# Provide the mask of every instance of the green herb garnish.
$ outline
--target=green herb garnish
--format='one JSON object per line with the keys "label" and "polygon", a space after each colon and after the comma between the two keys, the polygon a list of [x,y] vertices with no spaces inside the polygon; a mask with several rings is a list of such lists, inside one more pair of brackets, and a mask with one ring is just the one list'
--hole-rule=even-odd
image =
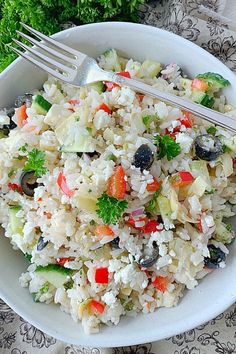
{"label": "green herb garnish", "polygon": [[214,136],[216,134],[217,130],[217,128],[213,126],[212,126],[207,129],[207,133],[213,135]]}
{"label": "green herb garnish", "polygon": [[181,151],[180,144],[175,142],[175,140],[168,135],[163,136],[157,135],[153,138],[154,140],[154,144],[158,146],[159,151],[157,155],[158,159],[160,159],[166,156],[168,161],[172,160],[175,157],[180,154]]}
{"label": "green herb garnish", "polygon": [[34,173],[36,177],[40,177],[46,173],[47,171],[47,170],[44,165],[45,163],[45,152],[42,151],[35,148],[30,152],[28,154],[28,160],[25,164],[24,169],[26,171],[34,171]]}
{"label": "green herb garnish", "polygon": [[19,151],[26,152],[27,152],[28,143],[27,145],[27,143],[25,144],[19,148]]}
{"label": "green herb garnish", "polygon": [[72,280],[70,280],[64,284],[65,291],[66,290],[73,288],[74,281]]}
{"label": "green herb garnish", "polygon": [[146,208],[147,211],[152,213],[155,212],[157,205],[157,200],[161,192],[162,188],[161,186],[153,195],[153,197],[149,203]]}
{"label": "green herb garnish", "polygon": [[103,221],[106,224],[116,224],[123,214],[129,203],[125,200],[119,200],[113,197],[108,196],[106,193],[103,193],[101,197],[99,198],[97,204],[98,208],[96,211],[98,215]]}
{"label": "green herb garnish", "polygon": [[24,256],[30,263],[31,261],[32,257],[33,256],[27,253],[25,253]]}
{"label": "green herb garnish", "polygon": [[212,189],[210,190],[206,190],[204,194],[208,195],[213,194],[214,194],[215,190],[216,189]]}
{"label": "green herb garnish", "polygon": [[108,155],[105,159],[107,161],[111,161],[109,160],[115,161],[116,158],[114,154],[112,153]]}
{"label": "green herb garnish", "polygon": [[61,30],[63,25],[69,21],[72,21],[77,24],[101,22],[110,20],[129,21],[133,22],[138,20],[138,11],[139,7],[145,0],[129,0],[131,1],[121,0],[117,1],[111,0],[80,0],[76,1],[66,0],[61,1],[49,0],[29,0],[25,1],[17,0],[0,0],[0,72],[9,65],[16,57],[12,50],[5,45],[8,44],[13,44],[12,38],[22,40],[22,37],[15,30],[22,30],[21,21],[31,26],[37,30],[47,35],[50,35]]}

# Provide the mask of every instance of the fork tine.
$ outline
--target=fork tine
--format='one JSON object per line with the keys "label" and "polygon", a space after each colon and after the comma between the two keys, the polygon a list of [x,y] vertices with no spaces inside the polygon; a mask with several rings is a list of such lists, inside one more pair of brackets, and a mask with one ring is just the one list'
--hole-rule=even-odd
{"label": "fork tine", "polygon": [[35,65],[48,73],[53,76],[61,80],[69,82],[68,77],[67,77],[60,73],[52,69],[41,62],[31,57],[17,49],[8,44],[6,45],[13,51],[20,56],[24,58]]}
{"label": "fork tine", "polygon": [[66,73],[64,74],[73,74],[75,71],[72,69],[64,65],[45,55],[26,45],[15,39],[13,39],[14,42],[22,48],[26,50],[31,53],[37,57],[41,59],[50,65],[52,65],[59,69],[60,69]]}
{"label": "fork tine", "polygon": [[76,64],[76,60],[66,56],[66,55],[63,54],[44,44],[41,42],[27,35],[20,31],[16,30],[17,33],[22,37],[26,39],[31,43],[42,49],[55,56],[63,60],[72,64]]}
{"label": "fork tine", "polygon": [[29,26],[21,22],[20,23],[21,25],[31,33],[32,33],[42,40],[52,44],[57,47],[64,50],[65,51],[70,54],[72,54],[77,57],[81,57],[81,56],[85,58],[86,56],[85,54],[78,51],[70,47],[47,36]]}

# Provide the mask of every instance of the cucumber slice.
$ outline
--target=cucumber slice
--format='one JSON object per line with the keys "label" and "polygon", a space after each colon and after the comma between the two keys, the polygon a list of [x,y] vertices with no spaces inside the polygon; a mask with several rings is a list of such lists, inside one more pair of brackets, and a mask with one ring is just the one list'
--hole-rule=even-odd
{"label": "cucumber slice", "polygon": [[51,108],[52,104],[45,99],[44,98],[44,97],[40,95],[36,95],[33,100],[32,104],[32,108],[34,108],[38,114],[46,115],[46,114],[49,110]]}
{"label": "cucumber slice", "polygon": [[142,76],[143,77],[153,78],[157,76],[160,73],[161,69],[161,64],[159,62],[152,60],[145,60],[142,64],[141,68]]}
{"label": "cucumber slice", "polygon": [[68,269],[56,264],[50,264],[46,266],[38,266],[34,272],[38,273],[43,276],[44,279],[57,288],[59,288],[63,286],[69,280],[72,273],[72,269]]}
{"label": "cucumber slice", "polygon": [[216,227],[214,235],[214,239],[219,242],[223,242],[225,244],[230,244],[234,238],[235,237],[234,233],[231,229],[230,225],[228,225],[221,221],[221,219],[217,218],[215,220],[215,225]]}
{"label": "cucumber slice", "polygon": [[24,220],[15,215],[21,210],[21,207],[19,206],[11,206],[9,210],[9,217],[10,227],[13,234],[18,234],[23,235]]}
{"label": "cucumber slice", "polygon": [[100,82],[96,82],[88,85],[88,86],[96,91],[101,94],[101,93],[105,91],[105,86],[102,81],[98,81]]}
{"label": "cucumber slice", "polygon": [[236,152],[236,136],[233,136],[227,139],[225,139],[224,143],[231,151]]}
{"label": "cucumber slice", "polygon": [[226,87],[230,85],[230,82],[222,76],[220,74],[211,72],[205,72],[207,73],[197,75],[196,77],[202,80],[206,81],[211,89],[218,90],[222,88]]}
{"label": "cucumber slice", "polygon": [[194,90],[191,95],[191,99],[195,102],[197,103],[201,103],[201,102],[204,98],[206,95],[206,93],[198,90]]}
{"label": "cucumber slice", "polygon": [[162,218],[164,220],[168,218],[169,219],[171,215],[172,212],[170,202],[168,198],[164,196],[160,195],[157,200],[157,201]]}
{"label": "cucumber slice", "polygon": [[207,166],[207,162],[202,160],[201,161],[195,160],[191,162],[190,163],[190,168],[193,173],[196,177],[200,176],[207,184],[207,187],[206,187],[208,191],[212,189],[212,186],[210,177]]}
{"label": "cucumber slice", "polygon": [[77,113],[74,113],[66,119],[56,128],[55,133],[58,140],[61,146],[60,150],[64,152],[94,152],[94,145],[92,139],[91,133],[87,129],[80,126],[75,122],[79,120]]}
{"label": "cucumber slice", "polygon": [[189,89],[191,89],[191,86],[192,80],[185,78],[181,78],[180,81],[181,86],[184,90]]}

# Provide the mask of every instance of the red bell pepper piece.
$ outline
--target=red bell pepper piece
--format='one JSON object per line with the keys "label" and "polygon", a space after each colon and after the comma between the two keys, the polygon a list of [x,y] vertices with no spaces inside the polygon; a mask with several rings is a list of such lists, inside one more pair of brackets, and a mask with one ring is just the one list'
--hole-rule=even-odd
{"label": "red bell pepper piece", "polygon": [[23,191],[22,187],[18,184],[9,182],[8,184],[8,188],[14,191],[16,191],[22,194],[23,192]]}
{"label": "red bell pepper piece", "polygon": [[96,110],[97,111],[102,110],[109,114],[113,113],[112,112],[110,108],[104,103],[100,105]]}
{"label": "red bell pepper piece", "polygon": [[146,188],[148,192],[154,192],[160,189],[161,185],[154,176],[153,179],[154,181],[151,183],[147,184],[147,187]]}
{"label": "red bell pepper piece", "polygon": [[122,166],[116,166],[112,175],[108,180],[107,193],[110,197],[113,197],[117,199],[123,199],[125,195],[126,191],[126,184],[127,186],[126,178],[124,170]]}
{"label": "red bell pepper piece", "polygon": [[99,238],[97,239],[101,239],[105,236],[109,236],[113,237],[114,236],[114,232],[113,231],[109,225],[97,225],[94,230],[94,234]]}
{"label": "red bell pepper piece", "polygon": [[98,315],[103,313],[105,309],[105,304],[101,302],[97,301],[93,299],[93,300],[90,301],[89,305],[90,309],[93,314]]}
{"label": "red bell pepper piece", "polygon": [[182,171],[177,173],[171,177],[171,182],[174,188],[175,187],[181,187],[189,184],[193,182],[194,180],[194,178],[190,172],[186,171]]}
{"label": "red bell pepper piece", "polygon": [[128,78],[131,78],[131,76],[129,72],[127,71],[123,71],[121,72],[117,72],[117,76],[118,75]]}
{"label": "red bell pepper piece", "polygon": [[73,191],[69,189],[68,184],[67,186],[66,177],[62,174],[64,173],[60,172],[57,179],[57,183],[60,188],[64,194],[68,196],[68,197],[72,197],[73,195]]}
{"label": "red bell pepper piece", "polygon": [[106,284],[108,283],[108,279],[109,275],[108,268],[106,267],[102,267],[104,268],[97,268],[95,272],[95,282],[98,283],[102,284]]}
{"label": "red bell pepper piece", "polygon": [[57,264],[61,266],[64,266],[67,261],[72,261],[76,258],[72,257],[60,257],[62,258],[57,258]]}
{"label": "red bell pepper piece", "polygon": [[161,276],[157,276],[153,282],[152,283],[153,286],[159,290],[164,293],[167,289],[168,282],[168,278],[166,277]]}
{"label": "red bell pepper piece", "polygon": [[208,90],[208,84],[203,80],[195,78],[195,79],[192,80],[191,87],[193,90],[197,90],[202,91],[204,92]]}
{"label": "red bell pepper piece", "polygon": [[27,116],[28,118],[26,111],[26,104],[25,104],[21,106],[17,109],[16,114],[17,120],[17,124],[19,128],[22,128],[26,122]]}
{"label": "red bell pepper piece", "polygon": [[[127,221],[126,219],[126,223],[131,226],[138,230],[141,230],[143,226],[145,226],[148,221],[148,218],[147,217],[143,217],[141,218],[135,219],[131,216],[130,215]],[[139,226],[134,225],[137,223],[141,223],[139,222],[144,223],[144,225],[139,227]]]}
{"label": "red bell pepper piece", "polygon": [[143,233],[148,233],[146,234],[158,231],[162,231],[164,229],[162,228],[158,228],[159,224],[160,223],[155,220],[149,220],[146,224],[146,225],[141,228],[141,229]]}
{"label": "red bell pepper piece", "polygon": [[[107,91],[112,91],[114,88],[119,87],[121,86],[117,84],[116,83],[107,81],[108,82],[104,82],[105,86],[107,87]],[[123,71],[121,72],[117,72],[116,74],[124,77],[131,78],[130,73],[127,71]]]}

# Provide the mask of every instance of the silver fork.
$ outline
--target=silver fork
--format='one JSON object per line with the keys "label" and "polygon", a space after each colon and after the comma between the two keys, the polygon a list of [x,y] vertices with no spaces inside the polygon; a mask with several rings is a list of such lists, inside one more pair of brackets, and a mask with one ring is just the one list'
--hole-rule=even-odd
{"label": "silver fork", "polygon": [[57,41],[52,38],[45,35],[25,24],[21,23],[22,26],[42,41],[39,41],[22,32],[16,31],[19,35],[43,51],[37,51],[34,47],[30,47],[13,38],[12,40],[27,52],[23,52],[9,45],[12,50],[29,61],[53,76],[65,82],[74,86],[84,86],[99,81],[107,81],[114,82],[118,84],[128,86],[136,91],[164,101],[172,105],[177,106],[213,123],[228,129],[232,131],[236,131],[236,120],[226,115],[192,102],[180,97],[161,91],[156,88],[146,84],[141,81],[128,78],[109,72],[102,70],[94,59],[89,57],[85,54],[66,45]]}

